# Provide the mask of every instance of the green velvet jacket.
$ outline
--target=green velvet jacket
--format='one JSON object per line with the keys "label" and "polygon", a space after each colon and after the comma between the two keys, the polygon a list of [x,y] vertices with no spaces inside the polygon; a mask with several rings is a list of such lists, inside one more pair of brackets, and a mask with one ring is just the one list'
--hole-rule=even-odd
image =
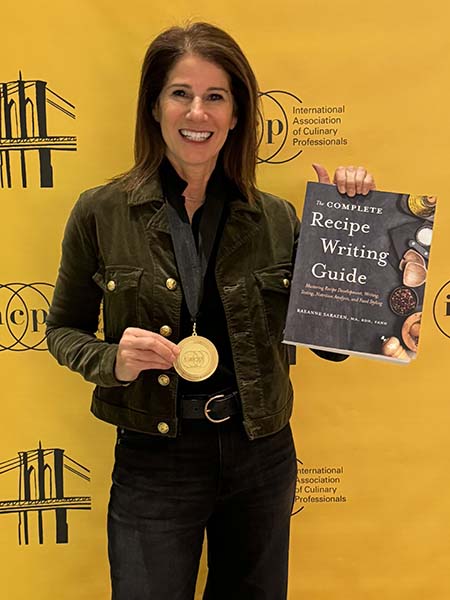
{"label": "green velvet jacket", "polygon": [[[78,372],[87,380],[96,384],[91,409],[97,417],[115,425],[157,435],[176,436],[178,427],[176,404],[178,375],[173,371],[146,370],[130,385],[123,385],[114,377],[114,366],[118,343],[125,328],[132,326],[158,332],[164,324],[171,328],[170,340],[178,343],[182,292],[171,241],[165,203],[159,180],[155,179],[135,192],[126,194],[116,182],[84,192],[75,205],[67,224],[63,242],[61,264],[47,323],[48,348],[59,362]],[[283,428],[291,416],[293,392],[289,377],[289,348],[281,343],[287,308],[294,249],[300,225],[293,208],[288,202],[261,191],[255,204],[250,204],[238,198],[229,200],[229,215],[224,228],[216,260],[216,281],[225,312],[242,406],[244,427],[250,439],[268,435]],[[104,340],[96,337],[100,310],[103,303]]]}

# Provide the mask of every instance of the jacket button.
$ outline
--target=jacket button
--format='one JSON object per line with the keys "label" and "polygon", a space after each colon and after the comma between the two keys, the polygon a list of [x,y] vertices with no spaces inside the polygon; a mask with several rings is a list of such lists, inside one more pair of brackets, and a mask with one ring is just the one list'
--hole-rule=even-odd
{"label": "jacket button", "polygon": [[158,383],[162,386],[168,386],[170,382],[170,380],[169,376],[165,374],[162,374],[158,376]]}
{"label": "jacket button", "polygon": [[107,282],[106,286],[108,290],[108,291],[114,291],[116,288],[116,284],[114,280],[111,280]]}
{"label": "jacket button", "polygon": [[285,278],[283,280],[283,284],[285,288],[289,288],[290,284],[290,283],[289,279]]}
{"label": "jacket button", "polygon": [[177,282],[176,280],[172,278],[168,278],[166,281],[166,288],[172,291],[176,289],[177,287]]}
{"label": "jacket button", "polygon": [[163,325],[162,327],[161,325],[160,331],[159,329],[161,335],[165,337],[169,337],[172,333],[172,329],[171,327],[167,325]]}
{"label": "jacket button", "polygon": [[169,425],[165,422],[159,422],[157,425],[158,432],[162,434],[167,434],[169,431]]}

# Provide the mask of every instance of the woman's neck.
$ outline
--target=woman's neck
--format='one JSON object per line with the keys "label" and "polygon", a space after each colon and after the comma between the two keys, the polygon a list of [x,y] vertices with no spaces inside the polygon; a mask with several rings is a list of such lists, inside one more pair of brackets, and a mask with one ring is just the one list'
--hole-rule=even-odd
{"label": "woman's neck", "polygon": [[195,165],[182,165],[168,156],[168,159],[177,173],[187,184],[183,194],[185,201],[185,207],[190,221],[192,222],[193,213],[205,202],[206,189],[208,182],[215,167],[216,161],[215,159],[207,164]]}

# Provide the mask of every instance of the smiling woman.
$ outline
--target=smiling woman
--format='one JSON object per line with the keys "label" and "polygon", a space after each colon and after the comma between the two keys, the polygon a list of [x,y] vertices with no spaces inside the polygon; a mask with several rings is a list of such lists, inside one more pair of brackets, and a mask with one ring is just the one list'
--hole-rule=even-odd
{"label": "smiling woman", "polygon": [[[257,156],[257,145],[258,85],[252,69],[238,44],[222,30],[207,23],[194,23],[186,28],[174,27],[165,31],[154,40],[148,49],[143,63],[138,100],[135,140],[135,166],[123,176],[122,181],[128,191],[135,189],[156,175],[167,147],[159,121],[162,101],[167,99],[167,92],[181,98],[185,108],[192,108],[192,118],[207,119],[213,105],[232,104],[232,121],[226,131],[234,131],[222,138],[221,161],[225,174],[235,183],[242,194],[251,202],[255,199],[256,191],[255,173]],[[187,131],[206,131],[204,124],[194,127],[189,120]],[[204,89],[194,89],[194,84],[203,85]],[[176,87],[169,90],[169,79]],[[175,75],[189,78],[179,80]],[[194,69],[196,63],[202,70]],[[203,74],[204,67],[209,77]],[[189,81],[193,76],[196,81]]]}
{"label": "smiling woman", "polygon": [[169,74],[165,85],[152,112],[155,119],[160,125],[162,136],[166,145],[166,156],[182,179],[189,183],[184,192],[186,209],[191,220],[199,203],[203,203],[206,185],[214,169],[220,151],[224,145],[230,131],[235,127],[237,119],[235,113],[229,78],[225,71],[213,63],[205,60],[194,54],[187,54],[178,60]]}
{"label": "smiling woman", "polygon": [[[113,600],[193,600],[205,529],[208,537],[208,576],[203,600],[281,600],[286,599],[290,518],[296,483],[296,457],[289,423],[294,395],[289,377],[289,352],[282,339],[299,224],[292,204],[256,189],[258,87],[252,69],[237,43],[224,31],[206,23],[194,23],[185,28],[175,27],[162,32],[150,45],[144,60],[139,93],[135,141],[135,165],[126,173],[106,185],[84,192],[76,204],[66,227],[60,269],[48,321],[48,347],[57,360],[96,384],[92,404],[94,415],[118,427],[108,521],[109,552]],[[373,178],[362,168],[338,168],[334,178],[342,194],[367,193],[373,186]],[[95,338],[101,304],[103,308],[105,340]],[[320,182],[330,182],[326,170],[316,164]]]}

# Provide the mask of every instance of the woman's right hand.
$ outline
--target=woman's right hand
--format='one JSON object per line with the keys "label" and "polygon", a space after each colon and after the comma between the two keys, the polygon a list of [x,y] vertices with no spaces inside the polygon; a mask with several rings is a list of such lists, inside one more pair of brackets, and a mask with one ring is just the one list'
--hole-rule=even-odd
{"label": "woman's right hand", "polygon": [[115,376],[119,381],[126,382],[130,382],[136,379],[141,371],[149,369],[158,369],[165,370],[171,368],[180,352],[178,346],[159,334],[142,329],[129,327],[125,330],[119,343],[115,367]]}

